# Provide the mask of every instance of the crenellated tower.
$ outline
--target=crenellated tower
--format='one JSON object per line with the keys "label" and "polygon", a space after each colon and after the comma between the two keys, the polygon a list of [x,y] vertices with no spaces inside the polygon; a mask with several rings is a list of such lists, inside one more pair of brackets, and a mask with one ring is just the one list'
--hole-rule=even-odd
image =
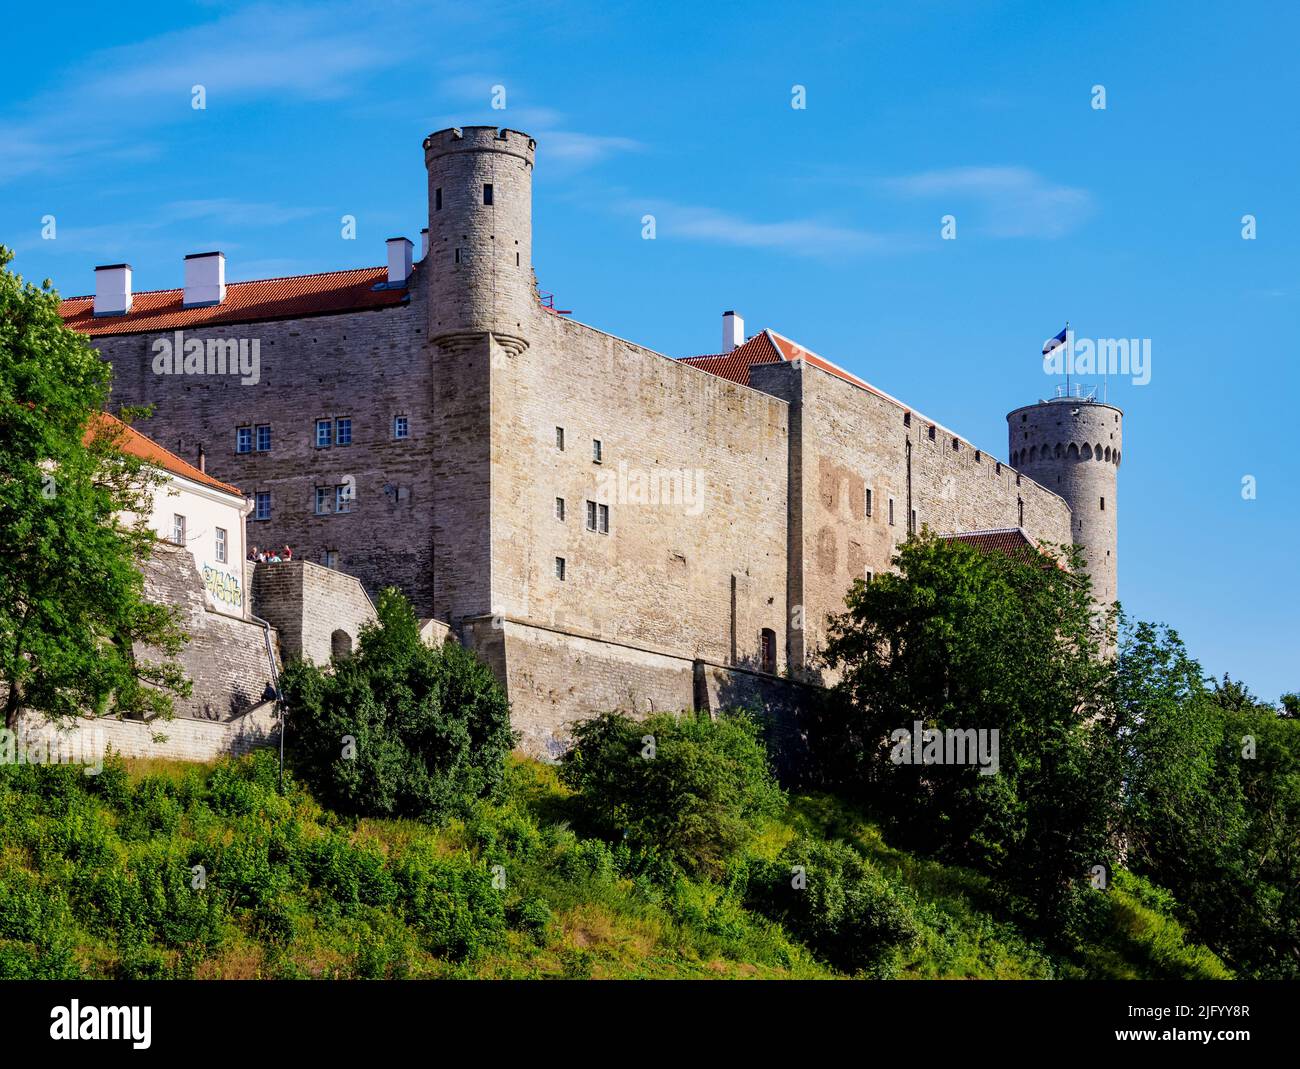
{"label": "crenellated tower", "polygon": [[1044,487],[1060,495],[1070,505],[1073,541],[1082,546],[1096,601],[1105,606],[1117,599],[1117,473],[1121,461],[1123,414],[1119,408],[1089,398],[1068,396],[1044,400],[1008,413],[1009,451],[1011,465]]}
{"label": "crenellated tower", "polygon": [[490,334],[501,348],[517,354],[528,347],[528,324],[537,307],[531,260],[531,197],[536,141],[525,133],[491,126],[470,126],[431,133],[423,142],[428,179],[429,205],[429,250],[424,269],[429,311],[429,338],[445,347],[458,347]]}

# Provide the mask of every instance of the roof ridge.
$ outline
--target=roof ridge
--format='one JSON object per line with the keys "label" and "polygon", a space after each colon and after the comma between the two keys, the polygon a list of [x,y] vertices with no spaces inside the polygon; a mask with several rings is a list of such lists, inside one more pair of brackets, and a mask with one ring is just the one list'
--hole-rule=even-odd
{"label": "roof ridge", "polygon": [[[178,471],[164,468],[177,475],[210,485],[215,485],[237,496],[243,497],[242,491],[230,484],[217,479],[186,460],[154,439],[105,409],[97,413],[98,417],[109,422],[142,439],[174,461],[186,470]],[[143,461],[150,462],[150,457],[140,457]],[[193,479],[190,472],[199,478]]]}
{"label": "roof ridge", "polygon": [[[386,270],[385,264],[365,267],[316,272],[295,275],[279,276],[231,282],[226,282],[227,290],[232,287],[319,277]],[[146,290],[133,290],[132,297],[165,293],[183,292],[185,286]],[[89,294],[61,297],[60,301],[93,300],[94,294]]]}

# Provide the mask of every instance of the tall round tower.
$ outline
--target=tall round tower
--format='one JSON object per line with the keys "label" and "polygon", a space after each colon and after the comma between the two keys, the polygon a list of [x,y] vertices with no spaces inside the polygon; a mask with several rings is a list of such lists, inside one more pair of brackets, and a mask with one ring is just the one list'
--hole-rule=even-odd
{"label": "tall round tower", "polygon": [[432,132],[423,142],[429,182],[429,250],[425,262],[430,338],[448,346],[490,333],[505,349],[520,353],[527,346],[529,318],[537,311],[531,260],[531,189],[536,142],[525,133],[491,126],[470,126]]}
{"label": "tall round tower", "polygon": [[1109,606],[1117,596],[1117,475],[1122,449],[1122,411],[1111,405],[1079,397],[1059,397],[1016,409],[1007,416],[1009,428],[1009,455],[1012,466],[1042,486],[1060,495],[1071,506],[1073,541],[1082,546],[1096,602]]}

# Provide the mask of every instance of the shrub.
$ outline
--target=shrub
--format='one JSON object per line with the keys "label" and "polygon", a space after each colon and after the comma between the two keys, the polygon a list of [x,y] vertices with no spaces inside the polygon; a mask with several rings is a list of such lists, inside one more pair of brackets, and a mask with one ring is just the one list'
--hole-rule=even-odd
{"label": "shrub", "polygon": [[844,842],[798,838],[776,862],[755,862],[749,884],[749,903],[784,926],[831,964],[846,971],[886,975],[895,952],[913,944],[919,927],[908,902],[894,885]]}
{"label": "shrub", "polygon": [[395,878],[400,891],[400,902],[408,919],[419,931],[430,952],[459,960],[468,959],[498,944],[507,930],[501,892],[493,887],[490,873],[462,857],[455,860],[443,860],[434,855],[426,843],[407,850],[396,865]]}
{"label": "shrub", "polygon": [[413,611],[403,596],[391,588],[379,596],[377,624],[362,631],[356,656],[336,661],[330,674],[305,661],[289,665],[281,679],[290,710],[290,752],[294,768],[319,800],[340,812],[356,815],[414,817],[438,821],[464,808],[469,799],[495,795],[503,784],[505,759],[513,744],[506,694],[489,669],[470,652],[451,642],[435,650],[422,643]]}
{"label": "shrub", "polygon": [[773,778],[757,724],[743,713],[719,716],[658,714],[638,723],[623,713],[607,713],[576,726],[574,744],[562,760],[561,779],[577,793],[577,804],[587,823],[609,839],[625,840],[633,850],[657,850],[664,858],[693,869],[716,870],[753,837],[756,823],[779,812],[785,797]]}

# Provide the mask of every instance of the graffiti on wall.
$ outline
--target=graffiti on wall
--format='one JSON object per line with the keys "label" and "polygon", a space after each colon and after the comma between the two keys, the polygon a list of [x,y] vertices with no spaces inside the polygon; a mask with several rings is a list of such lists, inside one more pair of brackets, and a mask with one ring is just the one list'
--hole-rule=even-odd
{"label": "graffiti on wall", "polygon": [[217,601],[238,609],[243,608],[243,595],[241,581],[233,574],[204,565],[203,570],[204,585],[209,594]]}

